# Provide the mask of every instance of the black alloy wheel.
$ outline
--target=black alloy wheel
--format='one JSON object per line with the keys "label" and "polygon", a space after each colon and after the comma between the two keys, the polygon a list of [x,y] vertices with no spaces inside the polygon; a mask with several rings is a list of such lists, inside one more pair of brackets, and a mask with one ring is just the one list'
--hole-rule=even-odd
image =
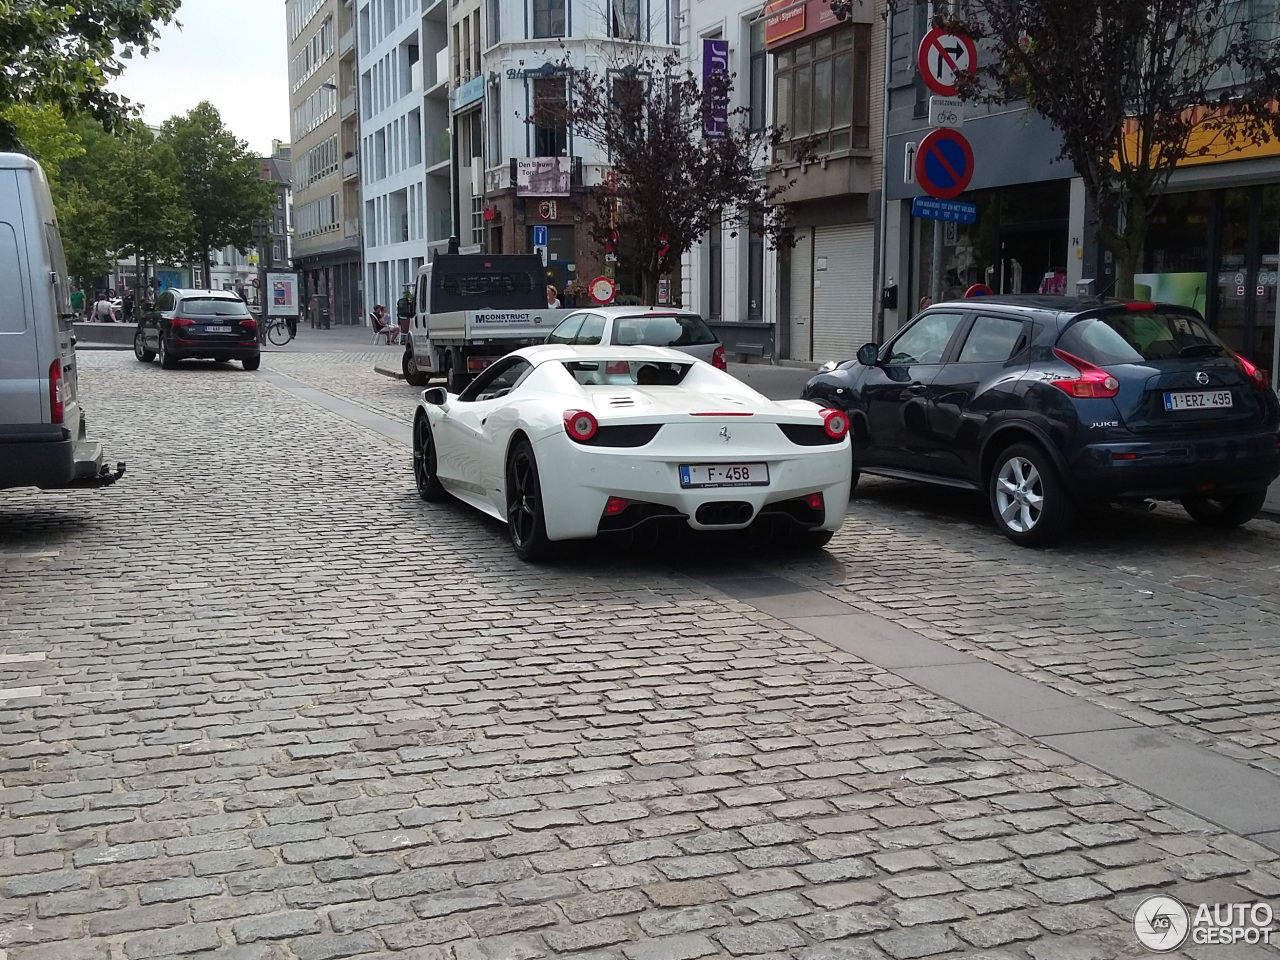
{"label": "black alloy wheel", "polygon": [[440,483],[437,473],[437,455],[431,430],[426,416],[419,416],[415,422],[413,440],[413,465],[416,488],[421,499],[428,502],[439,502],[446,498],[446,492]]}
{"label": "black alloy wheel", "polygon": [[144,363],[150,363],[154,360],[156,356],[155,352],[147,348],[143,330],[139,329],[135,334],[134,343],[134,351],[136,359]]}
{"label": "black alloy wheel", "polygon": [[516,446],[508,459],[506,488],[508,532],[514,551],[519,558],[525,561],[535,561],[548,556],[551,545],[546,532],[542,495],[537,467],[532,448],[528,441],[522,440]]}
{"label": "black alloy wheel", "polygon": [[1197,522],[1207,526],[1226,528],[1239,526],[1254,518],[1262,510],[1267,494],[1267,489],[1262,489],[1223,496],[1204,495],[1184,498],[1181,502],[1187,513]]}

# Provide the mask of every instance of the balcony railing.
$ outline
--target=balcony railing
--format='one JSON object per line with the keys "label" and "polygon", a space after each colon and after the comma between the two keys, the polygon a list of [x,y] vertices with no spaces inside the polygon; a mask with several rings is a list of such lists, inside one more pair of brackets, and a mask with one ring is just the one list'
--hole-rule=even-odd
{"label": "balcony railing", "polygon": [[352,157],[344,158],[342,168],[343,180],[351,179],[359,175],[359,156],[353,156]]}
{"label": "balcony railing", "polygon": [[358,219],[354,219],[345,221],[344,228],[344,236],[348,238],[356,237],[360,236],[360,224]]}
{"label": "balcony railing", "polygon": [[344,56],[354,48],[355,38],[354,28],[348,30],[339,38],[338,49],[339,58]]}
{"label": "balcony railing", "polygon": [[342,98],[340,116],[343,121],[355,114],[357,105],[357,99],[354,91]]}

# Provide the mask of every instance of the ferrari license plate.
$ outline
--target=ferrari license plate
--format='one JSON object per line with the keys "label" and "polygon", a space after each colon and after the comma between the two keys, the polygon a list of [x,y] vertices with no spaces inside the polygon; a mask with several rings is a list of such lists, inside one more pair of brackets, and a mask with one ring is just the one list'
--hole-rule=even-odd
{"label": "ferrari license plate", "polygon": [[224,334],[232,332],[232,327],[225,325],[206,325],[204,329],[206,333],[217,334]]}
{"label": "ferrari license plate", "polygon": [[1164,404],[1166,411],[1172,411],[1217,408],[1230,408],[1234,405],[1231,390],[1219,390],[1217,391],[1189,392],[1165,392],[1164,397]]}
{"label": "ferrari license plate", "polygon": [[740,463],[738,464],[703,464],[679,465],[681,486],[685,488],[730,487],[768,485],[769,480],[767,463]]}

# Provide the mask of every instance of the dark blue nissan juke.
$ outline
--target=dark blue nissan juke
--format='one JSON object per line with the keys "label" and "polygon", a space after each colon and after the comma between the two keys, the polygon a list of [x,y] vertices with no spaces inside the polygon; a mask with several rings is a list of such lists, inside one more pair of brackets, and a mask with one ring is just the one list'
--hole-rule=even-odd
{"label": "dark blue nissan juke", "polygon": [[1179,501],[1196,521],[1231,527],[1252,519],[1262,507],[1268,485],[1280,472],[1280,406],[1264,371],[1225,347],[1194,310],[1179,306],[1131,302],[1082,302],[1060,296],[981,297],[932,305],[884,345],[867,344],[851,359],[810,379],[801,396],[850,414],[855,485],[861,472],[986,492],[998,529],[1017,544],[1046,545],[1066,532],[1081,502],[1153,498]]}

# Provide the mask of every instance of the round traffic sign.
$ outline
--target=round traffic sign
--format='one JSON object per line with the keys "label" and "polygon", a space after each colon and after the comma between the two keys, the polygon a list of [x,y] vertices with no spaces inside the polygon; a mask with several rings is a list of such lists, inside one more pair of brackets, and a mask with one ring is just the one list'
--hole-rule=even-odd
{"label": "round traffic sign", "polygon": [[594,279],[589,285],[589,294],[594,301],[602,305],[612,302],[616,295],[616,284],[609,278],[601,276]]}
{"label": "round traffic sign", "polygon": [[972,71],[977,63],[976,44],[967,36],[950,33],[940,28],[934,28],[927,33],[921,42],[917,55],[917,66],[926,85],[932,92],[944,97],[955,96],[959,91],[958,78],[960,74]]}
{"label": "round traffic sign", "polygon": [[974,163],[973,152],[966,138],[955,129],[944,128],[931,131],[919,144],[915,159],[916,180],[930,196],[940,199],[953,199],[963,193],[972,180]]}
{"label": "round traffic sign", "polygon": [[260,278],[254,277],[251,282],[254,288],[259,288],[261,284]]}
{"label": "round traffic sign", "polygon": [[994,295],[994,291],[988,285],[981,283],[975,283],[966,289],[963,297],[969,298]]}

